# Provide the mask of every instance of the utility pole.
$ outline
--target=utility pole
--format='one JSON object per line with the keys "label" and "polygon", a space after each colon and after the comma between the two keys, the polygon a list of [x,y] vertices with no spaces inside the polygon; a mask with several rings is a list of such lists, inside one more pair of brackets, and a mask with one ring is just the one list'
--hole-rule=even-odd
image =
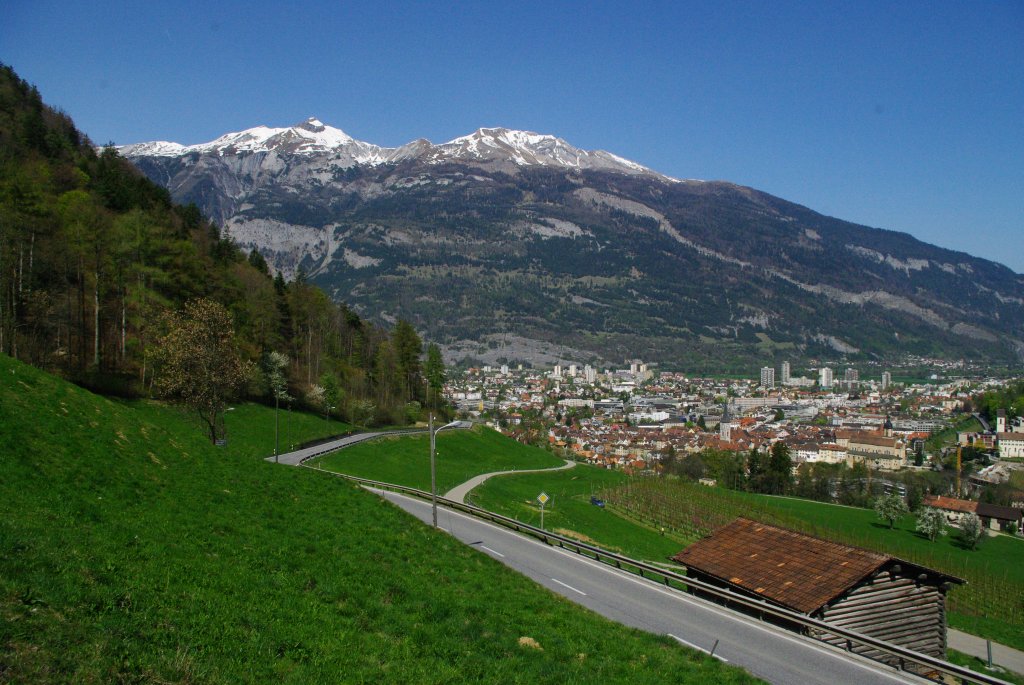
{"label": "utility pole", "polygon": [[436,485],[435,448],[435,441],[436,435],[433,429],[433,414],[429,414],[428,429],[430,440],[430,460],[431,482],[432,504],[432,522],[435,529],[437,528],[437,494]]}
{"label": "utility pole", "polygon": [[432,512],[433,527],[437,529],[437,498],[436,475],[436,432],[459,425],[460,421],[454,421],[449,423],[434,430],[433,425],[433,413],[429,414],[428,429],[430,437],[430,459]]}
{"label": "utility pole", "polygon": [[956,456],[957,456],[956,463],[957,468],[956,475],[956,495],[958,499],[961,497],[961,480],[962,458],[962,446],[958,444]]}

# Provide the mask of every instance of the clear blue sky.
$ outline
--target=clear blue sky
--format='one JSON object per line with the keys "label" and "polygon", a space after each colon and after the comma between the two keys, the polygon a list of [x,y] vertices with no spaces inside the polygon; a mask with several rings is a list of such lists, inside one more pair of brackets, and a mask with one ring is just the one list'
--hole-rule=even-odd
{"label": "clear blue sky", "polygon": [[998,261],[1024,273],[1024,2],[864,2],[465,2],[450,7],[436,2],[60,2],[9,0],[0,9],[0,59],[39,87],[46,101],[65,110],[95,142],[120,144],[160,139],[190,144],[256,125],[287,126],[313,115],[361,140],[392,147],[422,136],[439,143],[487,125],[556,134],[581,148],[608,150],[672,176],[724,180],[749,185],[846,220],[910,233],[923,240]]}

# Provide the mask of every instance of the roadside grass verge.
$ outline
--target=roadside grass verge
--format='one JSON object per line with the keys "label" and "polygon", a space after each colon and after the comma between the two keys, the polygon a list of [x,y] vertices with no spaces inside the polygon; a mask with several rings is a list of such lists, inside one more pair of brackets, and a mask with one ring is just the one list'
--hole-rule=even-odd
{"label": "roadside grass verge", "polygon": [[[232,457],[263,459],[273,456],[275,445],[275,413],[273,408],[253,403],[237,403],[224,415],[227,432],[227,444],[216,448],[217,453]],[[279,410],[278,442],[281,454],[285,453],[307,442],[351,433],[352,427],[348,424],[333,420],[329,422],[320,415],[283,408]],[[206,428],[194,413],[174,405],[149,400],[135,400],[122,403],[139,417],[176,433],[203,432]]]}
{"label": "roadside grass verge", "polygon": [[[661,638],[613,624],[528,581],[487,556],[417,522],[393,506],[347,482],[320,473],[263,462],[265,440],[243,450],[244,440],[233,440],[238,453],[210,446],[179,411],[108,401],[0,355],[0,572],[0,672],[5,683],[170,683],[505,682],[754,683],[751,676]],[[257,421],[272,419],[272,412],[253,406]],[[231,436],[241,436],[247,426],[230,426]]]}
{"label": "roadside grass verge", "polygon": [[947,649],[947,661],[962,666],[964,666],[976,672],[993,676],[1016,685],[1024,685],[1024,675],[1010,671],[996,665],[989,669],[986,660],[970,655],[950,649]]}
{"label": "roadside grass verge", "polygon": [[[475,426],[469,430],[451,430],[439,432],[436,437],[436,468],[438,493],[442,494],[475,476],[496,471],[554,468],[564,464],[562,460],[541,449],[516,442],[487,427]],[[430,459],[429,436],[424,434],[385,437],[357,444],[314,460],[311,464],[329,471],[397,484],[430,491]]]}
{"label": "roadside grass verge", "polygon": [[493,478],[471,491],[467,500],[471,504],[514,518],[534,526],[540,526],[540,508],[536,498],[542,491],[552,498],[545,506],[544,529],[643,560],[662,562],[686,546],[680,538],[671,534],[663,536],[658,529],[623,517],[609,507],[601,508],[590,503],[591,495],[627,482],[627,477],[622,473],[579,463],[575,468],[565,471],[504,476]]}

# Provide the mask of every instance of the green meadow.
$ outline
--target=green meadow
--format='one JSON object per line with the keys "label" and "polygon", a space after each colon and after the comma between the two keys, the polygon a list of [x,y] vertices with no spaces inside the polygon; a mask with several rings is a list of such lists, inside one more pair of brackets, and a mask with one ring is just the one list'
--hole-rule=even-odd
{"label": "green meadow", "polygon": [[[753,682],[749,675],[658,637],[613,624],[528,581],[487,556],[417,522],[402,511],[346,481],[322,473],[265,462],[274,410],[241,404],[228,416],[228,447],[212,447],[187,413],[156,403],[122,403],[99,397],[0,355],[0,674],[9,683],[244,683],[433,682],[570,683]],[[297,441],[338,431],[315,417],[293,417]]]}
{"label": "green meadow", "polygon": [[[499,471],[553,468],[565,464],[562,460],[543,450],[516,442],[487,427],[476,426],[470,430],[448,430],[439,432],[436,437],[436,472],[438,493],[443,493],[477,475]],[[314,461],[313,465],[335,472],[417,488],[430,491],[430,458],[429,435],[424,434],[385,437],[357,444],[343,450],[326,455]]]}
{"label": "green meadow", "polygon": [[581,464],[569,470],[553,472],[503,476],[490,479],[470,493],[467,502],[536,526],[540,526],[540,508],[537,498],[542,491],[550,497],[544,508],[544,529],[643,560],[667,563],[670,556],[680,551],[686,544],[684,540],[672,534],[662,534],[660,528],[622,517],[608,507],[599,507],[591,503],[591,496],[605,489],[623,484],[627,479],[624,473]]}

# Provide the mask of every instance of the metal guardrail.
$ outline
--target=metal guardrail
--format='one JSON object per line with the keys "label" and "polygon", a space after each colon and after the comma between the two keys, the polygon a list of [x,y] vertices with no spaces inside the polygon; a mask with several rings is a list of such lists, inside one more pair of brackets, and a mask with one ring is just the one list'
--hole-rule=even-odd
{"label": "metal guardrail", "polygon": [[[437,497],[438,504],[543,540],[547,544],[571,549],[580,554],[648,579],[661,578],[665,585],[672,588],[672,583],[698,589],[710,595],[757,612],[763,621],[767,615],[805,628],[820,630],[845,639],[845,650],[856,654],[855,647],[864,647],[881,652],[895,659],[896,670],[906,671],[910,665],[958,678],[964,683],[976,683],[980,685],[1013,685],[1007,681],[923,654],[780,607],[761,600],[747,597],[699,579],[690,577],[559,535],[475,506]],[[431,493],[413,488],[334,472],[305,464],[307,460],[333,450],[325,450],[306,459],[301,465],[314,470],[350,480],[371,488],[395,492],[431,501]]]}

